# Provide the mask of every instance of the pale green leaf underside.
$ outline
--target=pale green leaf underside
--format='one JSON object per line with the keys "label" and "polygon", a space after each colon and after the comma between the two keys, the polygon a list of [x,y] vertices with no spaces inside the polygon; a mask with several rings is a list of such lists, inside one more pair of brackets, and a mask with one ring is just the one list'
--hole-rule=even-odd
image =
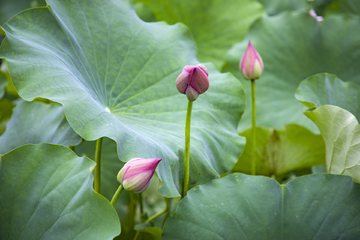
{"label": "pale green leaf underside", "polygon": [[[252,26],[245,40],[235,46],[229,51],[228,64],[224,70],[230,71],[241,80],[246,91],[247,102],[251,102],[251,87],[249,81],[244,80],[238,69],[239,60],[250,40],[261,56],[264,62],[264,71],[262,75],[256,82],[257,119],[257,125],[262,126],[280,128],[289,123],[300,124],[317,133],[317,127],[302,114],[307,109],[294,98],[295,91],[302,80],[317,73],[327,72],[336,74],[340,77],[356,83],[360,83],[360,71],[357,60],[359,52],[355,49],[360,49],[360,36],[358,32],[358,24],[360,20],[359,16],[350,16],[345,18],[341,16],[329,16],[320,24],[306,12],[299,12],[286,11],[272,17],[264,17]],[[251,107],[249,103],[240,122],[238,130],[242,132],[251,127]]]}
{"label": "pale green leaf underside", "polygon": [[105,198],[94,192],[92,188],[93,178],[90,169],[96,163],[84,157],[77,157],[75,153],[64,146],[47,144],[22,146],[0,157],[0,207],[1,211],[0,218],[0,239],[47,239],[52,240],[59,239],[112,239],[120,233],[120,224],[116,212]]}
{"label": "pale green leaf underside", "polygon": [[17,102],[10,120],[7,124],[5,132],[0,137],[0,154],[4,154],[17,147],[27,144],[49,143],[67,146],[73,145],[73,146],[77,145],[81,142],[81,138],[75,133],[66,120],[64,114],[62,106],[56,103],[47,104],[39,102],[26,102],[21,100]]}
{"label": "pale green leaf underside", "polygon": [[226,177],[212,181],[208,184],[196,187],[189,191],[187,196],[180,202],[176,212],[167,221],[164,228],[162,238],[163,240],[174,239],[194,240],[201,239],[223,240],[252,239],[266,239],[270,240],[287,239],[301,240],[306,239],[360,239],[360,233],[360,201],[360,184],[354,184],[351,178],[344,176],[339,176],[327,174],[313,174],[294,179],[285,185],[280,185],[274,180],[267,177],[238,174],[232,174]]}
{"label": "pale green leaf underside", "polygon": [[296,92],[296,98],[307,106],[316,108],[305,112],[305,115],[311,119],[318,127],[325,141],[326,147],[326,159],[327,171],[330,173],[347,175],[353,177],[354,181],[360,182],[360,127],[356,117],[359,117],[360,103],[360,86],[350,82],[344,82],[334,75],[326,74],[319,74],[303,80]]}
{"label": "pale green leaf underside", "polygon": [[[105,136],[117,141],[119,158],[124,161],[137,157],[148,158],[152,157],[163,158],[157,170],[158,174],[164,185],[160,192],[168,197],[179,196],[182,180],[182,152],[184,148],[184,128],[187,100],[184,95],[179,94],[175,86],[176,77],[185,65],[197,64],[195,45],[186,27],[180,24],[169,26],[164,23],[144,23],[123,1],[95,1],[75,0],[57,1],[49,0],[50,7],[25,11],[15,17],[4,26],[7,36],[2,45],[0,55],[7,59],[9,69],[14,83],[21,97],[29,101],[38,96],[62,103],[68,123],[80,136],[89,141]],[[194,102],[191,133],[191,186],[204,183],[230,170],[240,154],[245,141],[236,134],[236,127],[245,106],[243,87],[231,74],[221,74],[210,64],[205,64],[209,71],[210,89]]]}
{"label": "pale green leaf underside", "polygon": [[[273,176],[283,175],[295,170],[302,169],[311,168],[312,166],[325,163],[325,145],[321,135],[316,135],[307,129],[299,125],[289,124],[280,129],[261,127],[257,127],[256,132],[256,174],[260,175]],[[240,134],[240,135],[246,137],[247,141],[243,152],[238,161],[232,170],[232,172],[241,172],[249,174],[251,173],[251,163],[252,145],[253,141],[252,136],[252,129],[250,129]]]}
{"label": "pale green leaf underside", "polygon": [[330,173],[347,175],[353,177],[353,180],[360,183],[360,126],[356,118],[350,112],[335,106],[325,105],[309,112],[305,112],[305,115],[311,119],[319,128],[322,135],[325,141],[326,147],[326,155],[327,171]]}

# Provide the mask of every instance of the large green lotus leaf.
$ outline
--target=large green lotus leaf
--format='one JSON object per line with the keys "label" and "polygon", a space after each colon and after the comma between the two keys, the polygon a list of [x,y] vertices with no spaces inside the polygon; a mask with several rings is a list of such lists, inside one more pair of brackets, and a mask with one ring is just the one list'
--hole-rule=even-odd
{"label": "large green lotus leaf", "polygon": [[[257,120],[257,125],[262,126],[280,128],[288,123],[295,123],[304,126],[318,133],[317,127],[301,113],[307,109],[294,98],[295,91],[302,80],[317,73],[324,72],[334,73],[343,78],[360,84],[360,69],[356,60],[358,56],[358,49],[360,49],[360,36],[357,32],[360,18],[355,16],[344,17],[340,16],[330,16],[321,23],[319,23],[307,13],[287,11],[272,17],[265,17],[255,23],[250,30],[246,40],[234,46],[229,52],[228,65],[224,68],[237,76],[243,84],[247,95],[247,102],[251,102],[251,87],[250,81],[245,81],[238,68],[239,61],[247,46],[249,38],[264,60],[264,71],[260,79],[256,80]],[[239,124],[239,133],[251,127],[251,105],[249,103]]]}
{"label": "large green lotus leaf", "polygon": [[[353,177],[354,181],[360,182],[360,127],[358,123],[357,117],[359,117],[360,103],[360,86],[350,82],[344,82],[334,75],[324,74],[319,74],[308,78],[303,81],[296,92],[296,98],[311,109],[304,114],[308,117],[318,126],[326,144],[326,159],[327,171],[330,173],[347,175]],[[351,112],[356,113],[355,117]]]}
{"label": "large green lotus leaf", "polygon": [[202,1],[204,0],[135,0],[149,6],[158,20],[163,20],[171,24],[181,22],[189,27],[197,45],[198,53],[198,59],[201,61],[210,61],[215,64],[218,68],[221,68],[226,58],[226,52],[230,49],[232,45],[244,38],[251,24],[265,13],[264,8],[256,0],[242,0],[234,1],[212,0]]}
{"label": "large green lotus leaf", "polygon": [[84,157],[79,157],[72,151],[64,146],[47,144],[22,146],[2,156],[0,160],[0,207],[1,211],[0,218],[0,239],[7,239],[111,239],[120,233],[120,224],[116,212],[105,198],[94,192],[92,188],[93,178],[90,169],[96,163]]}
{"label": "large green lotus leaf", "polygon": [[321,15],[326,7],[335,0],[312,0],[314,1],[303,0],[257,0],[262,4],[263,4],[268,14],[272,16],[272,15],[276,15],[283,11],[288,10],[300,10],[306,12],[308,12],[311,8],[315,10],[318,15]]}
{"label": "large green lotus leaf", "polygon": [[62,106],[56,103],[47,104],[39,102],[27,102],[19,100],[7,125],[5,132],[0,137],[0,154],[3,154],[19,146],[30,143],[34,144],[47,142],[46,143],[58,144],[66,146],[77,145],[81,142],[81,138],[75,133],[66,120]]}
{"label": "large green lotus leaf", "polygon": [[[22,98],[30,100],[36,97],[48,98],[64,105],[67,119],[74,130],[83,138],[90,141],[105,136],[117,141],[119,157],[123,162],[135,157],[159,157],[163,159],[158,168],[158,174],[164,185],[160,192],[168,197],[179,196],[182,180],[182,154],[184,147],[184,129],[187,101],[184,95],[179,94],[175,86],[175,79],[186,64],[197,64],[195,45],[186,27],[181,24],[169,26],[164,23],[146,23],[139,19],[134,11],[121,1],[108,1],[101,3],[96,1],[74,0],[59,1],[49,0],[51,11],[48,7],[25,11],[13,18],[3,27],[7,35],[1,47],[1,56],[7,59],[9,69],[15,86]],[[207,182],[230,170],[235,163],[243,148],[244,140],[236,134],[236,126],[242,114],[245,102],[243,88],[237,79],[230,74],[220,74],[212,64],[205,64],[209,70],[210,89],[194,103],[192,122],[190,186]]]}
{"label": "large green lotus leaf", "polygon": [[184,239],[188,240],[195,239],[229,240],[242,239],[294,239],[360,239],[360,184],[354,184],[350,177],[325,174],[315,174],[296,178],[285,185],[281,185],[271,178],[259,176],[252,176],[241,174],[233,174],[220,179],[214,180],[207,184],[193,188],[180,203],[175,214],[168,219],[163,230],[162,239]]}
{"label": "large green lotus leaf", "polygon": [[[257,127],[256,132],[256,174],[260,175],[275,176],[284,175],[294,170],[311,168],[312,166],[326,163],[325,162],[325,144],[321,135],[316,135],[307,129],[301,126],[293,124],[289,124],[280,129],[261,127]],[[241,172],[249,174],[251,173],[251,160],[253,139],[252,136],[252,129],[249,129],[239,135],[246,137],[246,144],[242,154],[232,170],[234,172]]]}

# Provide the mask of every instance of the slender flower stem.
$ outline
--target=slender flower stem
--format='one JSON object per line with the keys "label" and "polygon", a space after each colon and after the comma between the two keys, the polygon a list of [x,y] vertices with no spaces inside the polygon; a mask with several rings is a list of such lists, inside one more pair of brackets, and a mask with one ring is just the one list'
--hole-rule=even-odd
{"label": "slender flower stem", "polygon": [[140,231],[137,231],[133,239],[133,240],[137,240],[138,237],[140,233]]}
{"label": "slender flower stem", "polygon": [[143,202],[142,193],[139,193],[139,198],[140,212],[140,216],[142,216],[143,212]]}
{"label": "slender flower stem", "polygon": [[155,214],[146,220],[145,223],[149,223],[155,219],[168,211],[168,205],[166,205],[165,209],[164,209],[161,211]]}
{"label": "slender flower stem", "polygon": [[134,237],[135,232],[134,228],[135,224],[135,217],[136,201],[133,192],[129,192],[130,194],[129,212],[129,215],[128,215],[130,222],[129,227],[131,230],[130,237],[131,239],[133,235]]}
{"label": "slender flower stem", "polygon": [[101,156],[102,142],[103,138],[99,138],[96,143],[95,160],[96,164],[95,169],[95,175],[94,186],[94,190],[98,193],[100,193],[101,174]]}
{"label": "slender flower stem", "polygon": [[123,187],[121,183],[120,185],[115,193],[112,198],[111,202],[110,202],[112,206],[114,206],[119,196],[123,189]]}
{"label": "slender flower stem", "polygon": [[187,112],[186,118],[185,133],[185,148],[184,167],[184,177],[183,192],[183,196],[184,198],[187,194],[189,182],[190,158],[190,130],[191,120],[192,104],[193,102],[192,101],[188,101]]}
{"label": "slender flower stem", "polygon": [[[149,223],[155,219],[163,214],[168,212],[169,210],[169,200],[165,198],[166,202],[166,208],[161,211],[155,214],[146,220],[144,223]],[[140,234],[140,231],[137,231],[133,239],[134,240],[136,240]]]}
{"label": "slender flower stem", "polygon": [[255,83],[255,79],[253,79],[251,80],[252,92],[252,140],[253,138],[252,145],[251,166],[251,173],[252,175],[256,175],[256,165],[255,161],[256,151],[256,98]]}
{"label": "slender flower stem", "polygon": [[168,210],[164,218],[164,220],[162,226],[163,228],[164,226],[166,221],[170,215],[170,209],[171,203],[173,199],[174,198],[165,198],[166,203]]}

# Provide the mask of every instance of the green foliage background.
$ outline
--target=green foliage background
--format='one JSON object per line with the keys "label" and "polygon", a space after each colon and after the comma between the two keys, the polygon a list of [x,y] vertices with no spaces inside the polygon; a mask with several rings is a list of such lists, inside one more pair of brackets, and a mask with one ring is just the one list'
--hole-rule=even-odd
{"label": "green foliage background", "polygon": [[[45,239],[132,239],[138,230],[138,239],[236,239],[269,238],[303,239],[360,238],[359,173],[359,150],[360,68],[359,24],[360,2],[348,0],[281,1],[277,0],[202,1],[198,0],[169,1],[141,0],[80,0],[50,1],[4,0],[0,2],[0,59],[0,229],[0,239],[15,239],[28,236]],[[209,69],[210,88],[194,104],[191,129],[190,190],[185,199],[179,200],[183,181],[184,133],[186,98],[175,89],[175,79],[184,66],[201,63]],[[116,174],[126,161],[136,157],[162,157],[149,189],[143,193],[143,216],[133,204],[140,196],[124,192],[113,209],[109,202],[118,185]],[[238,69],[239,61],[250,39],[266,65],[262,76],[257,82],[257,116],[256,169],[258,176],[250,176],[251,136],[251,98],[249,81],[244,80]],[[101,195],[92,190],[95,141],[103,136]],[[172,198],[169,213],[145,225],[144,220],[166,207],[164,197]],[[311,8],[325,19],[319,23],[308,13]],[[316,168],[326,168],[327,173],[310,174]]]}

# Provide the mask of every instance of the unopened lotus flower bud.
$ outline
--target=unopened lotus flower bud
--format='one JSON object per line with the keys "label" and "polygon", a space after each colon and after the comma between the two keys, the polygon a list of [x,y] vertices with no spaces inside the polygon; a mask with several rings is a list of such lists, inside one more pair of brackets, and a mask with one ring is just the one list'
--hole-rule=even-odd
{"label": "unopened lotus flower bud", "polygon": [[200,64],[196,65],[188,65],[183,68],[183,70],[177,78],[176,81],[176,86],[179,92],[186,95],[189,101],[195,101],[199,95],[203,93],[208,90],[209,86],[208,73],[208,71],[204,65]]}
{"label": "unopened lotus flower bud", "polygon": [[322,16],[318,16],[315,11],[314,9],[310,9],[309,11],[309,15],[316,19],[317,22],[322,22],[324,20]]}
{"label": "unopened lotus flower bud", "polygon": [[248,80],[257,79],[260,77],[263,71],[264,65],[261,57],[254,47],[253,46],[249,40],[249,43],[246,50],[241,59],[239,67],[240,71],[244,77],[244,78]]}
{"label": "unopened lotus flower bud", "polygon": [[134,192],[136,193],[143,192],[148,186],[157,166],[162,159],[153,158],[147,159],[139,158],[135,158],[128,161],[119,172],[117,176],[117,180],[123,185],[124,189],[130,192]]}
{"label": "unopened lotus flower bud", "polygon": [[317,15],[314,9],[310,9],[309,11],[309,15],[313,17],[314,18],[316,18]]}

